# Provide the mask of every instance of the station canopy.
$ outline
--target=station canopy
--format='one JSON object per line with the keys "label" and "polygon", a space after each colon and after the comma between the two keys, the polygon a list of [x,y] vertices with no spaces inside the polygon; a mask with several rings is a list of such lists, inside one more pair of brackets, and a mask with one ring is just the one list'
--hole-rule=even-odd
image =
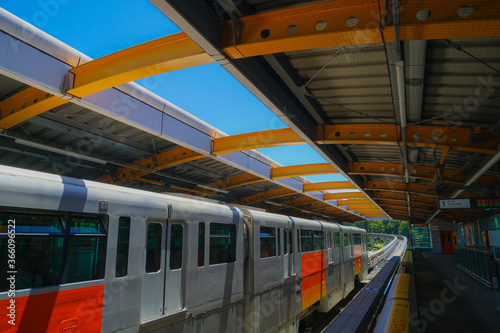
{"label": "station canopy", "polygon": [[[276,213],[341,222],[389,218],[420,223],[433,219],[462,222],[498,213],[494,206],[465,209],[440,209],[439,199],[496,198],[499,190],[500,62],[500,3],[485,0],[433,2],[419,0],[393,1],[197,0],[150,0],[152,4],[181,29],[180,33],[149,42],[93,60],[42,32],[1,9],[0,42],[5,54],[0,60],[0,164],[10,165],[160,192],[183,193],[234,204],[248,205]],[[140,78],[217,61],[290,127],[229,136],[132,82]],[[304,165],[299,158],[296,165],[284,167],[253,149],[307,143],[328,162]],[[348,181],[314,183],[303,176],[333,173],[342,174]],[[8,48],[14,41],[18,48]]]}

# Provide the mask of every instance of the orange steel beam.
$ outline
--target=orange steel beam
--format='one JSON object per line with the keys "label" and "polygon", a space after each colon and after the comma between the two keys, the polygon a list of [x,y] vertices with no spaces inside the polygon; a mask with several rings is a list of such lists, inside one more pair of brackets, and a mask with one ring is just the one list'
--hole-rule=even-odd
{"label": "orange steel beam", "polygon": [[316,212],[323,211],[321,210],[331,209],[333,206],[330,204],[325,203],[322,203],[315,205],[312,207],[311,206],[311,211]]}
{"label": "orange steel beam", "polygon": [[271,199],[279,197],[287,196],[297,194],[297,192],[287,188],[281,188],[277,189],[271,190],[268,191],[259,193],[252,195],[239,199],[237,203],[245,205],[249,205],[257,202]]}
{"label": "orange steel beam", "polygon": [[341,193],[325,193],[323,198],[325,201],[332,200],[351,199],[365,199],[368,197],[367,196],[360,192],[345,192]]}
{"label": "orange steel beam", "polygon": [[272,174],[271,178],[274,179],[310,175],[333,174],[339,174],[338,170],[329,163],[319,163],[317,164],[293,165],[294,166],[277,167],[272,169]]}
{"label": "orange steel beam", "polygon": [[241,175],[233,176],[229,177],[225,179],[216,181],[209,184],[207,186],[219,188],[224,189],[230,189],[259,182],[265,181],[265,179],[261,178],[250,173],[246,173]]}
{"label": "orange steel beam", "polygon": [[[389,211],[408,211],[408,209],[407,207],[399,206],[394,206],[380,205],[384,210]],[[435,211],[433,210],[418,208],[414,208],[413,206],[411,209],[411,212],[415,212],[413,211],[429,214],[431,214]]]}
{"label": "orange steel beam", "polygon": [[99,181],[108,183],[121,184],[125,183],[133,178],[137,179],[150,173],[188,162],[204,158],[207,157],[189,149],[185,148],[179,148],[167,151],[146,159],[130,164],[130,167],[123,167],[114,172],[113,175],[104,175]]}
{"label": "orange steel beam", "polygon": [[[347,173],[355,175],[375,175],[400,177],[404,175],[404,165],[395,163],[377,163],[371,162],[367,163],[359,162],[350,162],[347,167]],[[431,181],[435,180],[436,174],[435,167],[414,165],[408,165],[409,177]],[[459,170],[447,169],[443,169],[443,181],[451,183],[463,183],[468,178],[467,174]],[[489,183],[497,181],[497,177],[489,175],[483,175],[476,181],[479,183]]]}
{"label": "orange steel beam", "polygon": [[[408,207],[407,202],[391,200],[381,200],[377,202],[381,207],[384,206],[391,206]],[[418,203],[411,201],[410,204],[411,207],[426,209],[436,209],[437,205],[434,204]]]}
{"label": "orange steel beam", "polygon": [[[356,0],[352,1],[325,1],[255,14],[237,19],[242,26],[238,33],[238,38],[233,38],[233,26],[231,21],[223,22],[222,40],[224,52],[231,58],[235,59],[277,53],[338,46],[390,42],[395,42],[395,28],[392,22],[383,17],[379,17],[379,13],[384,13],[385,1]],[[460,17],[457,12],[462,3],[445,4],[420,0],[401,0],[399,6],[400,30],[400,41],[463,38],[496,37],[500,34],[500,7],[498,2],[483,0],[471,0],[465,3],[473,8],[473,14],[467,17]],[[429,9],[431,14],[426,20],[418,20],[417,13],[423,9]],[[382,28],[378,25],[385,21],[389,22]]]}
{"label": "orange steel beam", "polygon": [[144,43],[122,50],[91,61],[70,70],[75,76],[73,87],[66,92],[75,96],[82,97],[118,85],[154,75],[214,62],[215,60],[185,34],[181,32]]}
{"label": "orange steel beam", "polygon": [[356,188],[351,182],[347,181],[338,181],[336,182],[332,181],[332,182],[310,183],[308,183],[304,184],[303,189],[304,192],[321,191],[327,190],[348,189],[354,189]]}
{"label": "orange steel beam", "polygon": [[[494,154],[498,152],[498,144],[496,140],[496,131],[484,131],[475,134],[472,129],[432,126],[406,126],[407,145],[417,147],[474,152],[485,154]],[[338,125],[315,126],[313,133],[313,138],[316,144],[362,144],[395,146],[402,145],[402,141],[400,127],[396,125],[376,124],[346,124]],[[213,139],[213,151],[215,155],[251,149],[302,144],[306,143],[290,128],[248,133]],[[471,144],[469,136],[480,135],[484,137],[484,142]]]}
{"label": "orange steel beam", "polygon": [[351,200],[338,200],[337,202],[337,206],[356,205],[368,204],[372,204],[373,206],[373,202],[369,199],[355,199]]}
{"label": "orange steel beam", "polygon": [[[406,194],[397,193],[393,192],[379,192],[377,191],[372,194],[372,197],[376,200],[391,200],[398,201],[407,202],[407,198]],[[424,204],[437,205],[437,198],[434,198],[417,195],[410,195],[410,202],[420,203]]]}
{"label": "orange steel beam", "polygon": [[[446,149],[447,146],[452,150],[475,152],[486,154],[495,154],[498,150],[498,145],[495,140],[497,134],[493,131],[484,131],[479,134],[484,136],[485,142],[472,144],[469,139],[470,135],[475,135],[472,129],[455,128],[451,127],[425,126],[417,126],[411,125],[406,127],[407,146]],[[318,144],[367,144],[390,145],[402,145],[402,140],[400,127],[396,125],[376,124],[350,124],[348,125],[331,125],[320,127],[316,127],[315,137]]]}
{"label": "orange steel beam", "polygon": [[68,103],[68,101],[35,88],[29,87],[14,95],[0,102],[0,130],[8,129],[23,122],[40,114],[55,108],[61,105]]}
{"label": "orange steel beam", "polygon": [[408,184],[395,182],[373,181],[365,181],[363,187],[366,190],[380,190],[387,191],[404,192],[408,192],[421,195],[433,196],[437,196],[436,187],[423,185],[412,184]]}
{"label": "orange steel beam", "polygon": [[292,129],[286,128],[288,129],[280,129],[247,133],[213,139],[213,154],[216,155],[252,149],[292,145],[305,144],[305,143]]}
{"label": "orange steel beam", "polygon": [[[347,206],[347,210],[368,209],[372,209],[381,210],[376,205],[372,204],[363,204],[361,205],[351,205]],[[343,206],[338,206],[341,207]]]}

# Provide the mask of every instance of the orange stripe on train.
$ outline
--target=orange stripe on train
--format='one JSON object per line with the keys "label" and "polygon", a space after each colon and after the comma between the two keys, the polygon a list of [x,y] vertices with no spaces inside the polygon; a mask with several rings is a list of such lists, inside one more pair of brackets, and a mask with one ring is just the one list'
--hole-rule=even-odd
{"label": "orange stripe on train", "polygon": [[11,299],[0,300],[0,315],[4,320],[0,320],[0,332],[17,333],[52,332],[75,332],[96,333],[101,331],[102,312],[104,289],[104,285],[95,286],[27,296],[15,298],[15,325],[9,324],[8,320],[11,320],[8,315],[10,310],[6,308],[10,305]]}
{"label": "orange stripe on train", "polygon": [[303,278],[302,283],[302,308],[306,309],[326,295],[326,280],[324,260],[325,260],[324,251],[319,252],[307,253],[301,255],[302,275]]}

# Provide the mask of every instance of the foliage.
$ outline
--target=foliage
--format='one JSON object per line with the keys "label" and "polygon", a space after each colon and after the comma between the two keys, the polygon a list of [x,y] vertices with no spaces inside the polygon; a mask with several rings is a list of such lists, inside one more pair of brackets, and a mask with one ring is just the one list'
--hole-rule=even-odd
{"label": "foliage", "polygon": [[368,221],[364,221],[357,223],[357,227],[363,228],[369,233],[394,234],[403,235],[409,238],[409,229],[407,221],[389,220],[372,220]]}

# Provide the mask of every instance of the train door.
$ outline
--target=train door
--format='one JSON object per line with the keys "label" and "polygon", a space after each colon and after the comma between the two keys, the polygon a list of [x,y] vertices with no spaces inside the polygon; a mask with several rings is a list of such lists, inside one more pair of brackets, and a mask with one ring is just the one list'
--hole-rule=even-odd
{"label": "train door", "polygon": [[164,314],[167,314],[181,310],[184,306],[184,274],[186,263],[186,226],[184,221],[180,220],[168,220],[167,229],[168,227],[166,246],[166,261],[165,265],[164,304]]}
{"label": "train door", "polygon": [[454,254],[454,245],[453,232],[451,231],[440,231],[441,241],[442,250],[442,254]]}
{"label": "train door", "polygon": [[167,224],[165,219],[148,219],[146,223],[145,269],[143,279],[143,283],[141,313],[141,321],[147,321],[162,316],[164,309],[164,294],[158,290],[163,290],[165,278],[165,258],[166,238],[165,236]]}

